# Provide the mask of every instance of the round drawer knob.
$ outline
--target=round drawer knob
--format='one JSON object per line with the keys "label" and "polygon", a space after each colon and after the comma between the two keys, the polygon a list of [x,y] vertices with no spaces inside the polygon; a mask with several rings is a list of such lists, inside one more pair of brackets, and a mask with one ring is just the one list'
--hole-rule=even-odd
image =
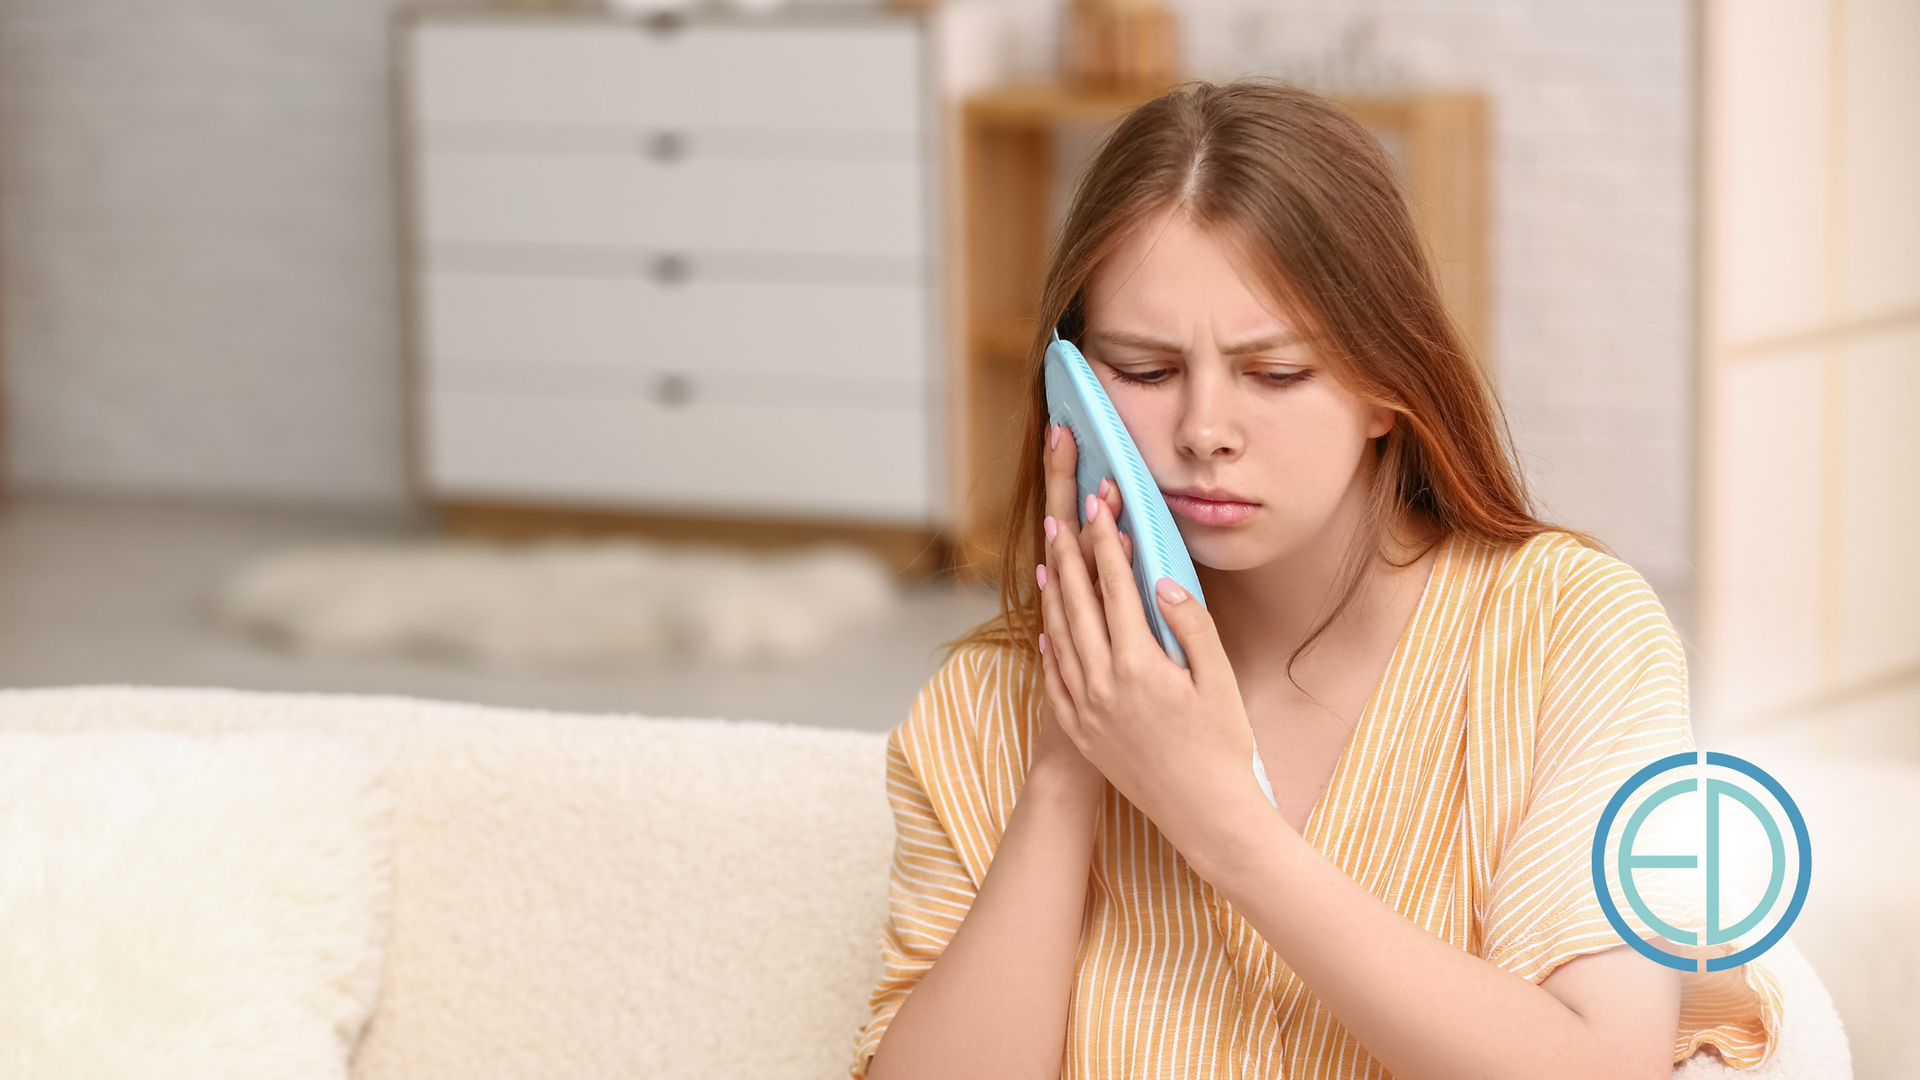
{"label": "round drawer knob", "polygon": [[689,148],[686,136],[678,132],[664,131],[652,136],[647,145],[647,153],[655,161],[665,163],[679,161],[686,156]]}
{"label": "round drawer knob", "polygon": [[687,256],[676,254],[665,254],[656,259],[652,268],[652,275],[655,281],[664,285],[673,285],[683,283],[691,277],[691,266]]}
{"label": "round drawer knob", "polygon": [[656,402],[667,407],[681,407],[691,403],[694,395],[694,387],[691,379],[685,375],[677,373],[670,373],[659,378],[655,385],[653,395]]}

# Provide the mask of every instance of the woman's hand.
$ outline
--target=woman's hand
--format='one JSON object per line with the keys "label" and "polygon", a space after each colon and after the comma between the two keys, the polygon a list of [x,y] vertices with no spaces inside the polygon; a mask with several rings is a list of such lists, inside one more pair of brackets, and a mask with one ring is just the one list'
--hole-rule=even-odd
{"label": "woman's hand", "polygon": [[[1072,794],[1098,797],[1106,787],[1106,778],[1088,761],[1060,726],[1058,706],[1050,692],[1044,702],[1027,782],[1056,783]],[[1044,454],[1045,508],[1050,517],[1067,521],[1067,536],[1077,536],[1075,470],[1077,462],[1077,447],[1070,433],[1062,426],[1050,425]],[[1044,601],[1051,582],[1058,579],[1050,544],[1046,561],[1035,570]]]}
{"label": "woman's hand", "polygon": [[1156,601],[1187,654],[1191,669],[1183,669],[1166,655],[1151,632],[1130,569],[1130,547],[1116,525],[1120,499],[1116,485],[1103,483],[1101,497],[1089,498],[1087,525],[1077,528],[1071,459],[1059,452],[1073,441],[1063,433],[1048,455],[1047,563],[1042,577],[1043,655],[1047,702],[1060,729],[1084,757],[1159,827],[1197,869],[1236,833],[1225,826],[1247,814],[1274,813],[1251,773],[1254,742],[1231,668],[1206,610],[1168,578],[1158,583]]}

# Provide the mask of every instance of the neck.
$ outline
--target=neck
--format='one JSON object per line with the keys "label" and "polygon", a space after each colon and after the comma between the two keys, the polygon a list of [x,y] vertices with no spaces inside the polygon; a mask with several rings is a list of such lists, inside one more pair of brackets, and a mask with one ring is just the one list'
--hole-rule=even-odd
{"label": "neck", "polygon": [[1243,669],[1243,658],[1293,655],[1338,602],[1342,568],[1354,531],[1348,529],[1308,544],[1282,558],[1257,567],[1231,571],[1196,567],[1223,645],[1236,670]]}
{"label": "neck", "polygon": [[[1343,509],[1325,531],[1281,558],[1257,567],[1232,572],[1196,566],[1225,652],[1244,681],[1272,664],[1282,668],[1337,607],[1345,587],[1346,560],[1364,519],[1358,504]],[[1336,648],[1344,639],[1376,637],[1375,630],[1397,637],[1405,615],[1407,589],[1421,586],[1429,559],[1417,558],[1424,540],[1402,553],[1394,541],[1408,530],[1389,527],[1385,553],[1370,552],[1351,602],[1314,642]],[[1373,624],[1398,617],[1392,628]]]}

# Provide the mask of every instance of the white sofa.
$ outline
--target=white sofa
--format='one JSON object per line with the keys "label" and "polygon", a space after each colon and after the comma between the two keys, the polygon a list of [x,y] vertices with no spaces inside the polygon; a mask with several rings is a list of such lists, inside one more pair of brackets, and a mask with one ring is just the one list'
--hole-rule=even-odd
{"label": "white sofa", "polygon": [[[85,732],[133,728],[210,733],[298,728],[324,732],[376,759],[391,800],[391,899],[377,1005],[351,1051],[354,1080],[740,1077],[823,1078],[843,1076],[877,966],[875,936],[884,918],[892,828],[883,790],[883,736],[752,723],[591,717],[395,699],[110,688],[0,692],[0,732]],[[1911,1066],[1916,970],[1912,887],[1850,899],[1848,862],[1817,858],[1816,891],[1797,932],[1849,1014],[1855,1045],[1881,1069]],[[1806,802],[1818,837],[1853,829],[1852,851],[1898,836],[1906,853],[1920,816],[1920,769],[1874,773],[1873,822],[1848,822],[1854,777],[1837,773]],[[1844,1043],[1820,985],[1789,950],[1779,954],[1796,1008],[1786,1050],[1760,1074],[1809,1078],[1847,1075]],[[1719,1064],[1699,1057],[1679,1071],[1688,1077],[1720,1074]]]}

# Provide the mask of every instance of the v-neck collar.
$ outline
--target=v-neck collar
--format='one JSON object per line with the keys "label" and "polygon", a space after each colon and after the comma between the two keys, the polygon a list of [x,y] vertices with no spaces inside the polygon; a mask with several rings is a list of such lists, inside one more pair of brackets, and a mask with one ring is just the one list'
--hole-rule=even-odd
{"label": "v-neck collar", "polygon": [[1381,715],[1386,688],[1398,684],[1422,643],[1448,606],[1443,602],[1458,576],[1454,571],[1461,543],[1458,532],[1443,539],[1416,607],[1400,635],[1390,659],[1361,712],[1327,784],[1308,815],[1301,835],[1317,850],[1328,852],[1327,840],[1340,834],[1326,832],[1349,817],[1346,794],[1353,786],[1354,772],[1365,765],[1372,746],[1384,733],[1377,730],[1394,719]]}

